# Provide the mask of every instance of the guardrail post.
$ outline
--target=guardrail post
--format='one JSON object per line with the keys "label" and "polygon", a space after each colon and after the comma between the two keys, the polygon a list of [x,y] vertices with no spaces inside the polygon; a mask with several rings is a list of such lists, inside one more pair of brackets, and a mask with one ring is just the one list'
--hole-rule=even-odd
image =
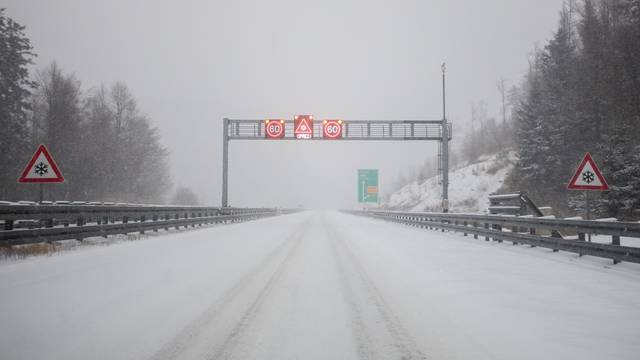
{"label": "guardrail post", "polygon": [[465,226],[465,231],[463,232],[463,236],[467,237],[466,236],[468,235],[466,229],[467,225],[468,225],[467,221],[464,221],[463,224],[464,228]]}
{"label": "guardrail post", "polygon": [[[536,228],[529,228],[529,234],[532,235],[536,235]],[[531,249],[532,248],[537,246],[536,245],[530,244]]]}
{"label": "guardrail post", "polygon": [[613,235],[612,238],[612,245],[615,245],[620,246],[620,236],[618,235]]}
{"label": "guardrail post", "polygon": [[[489,223],[484,223],[484,227],[487,231],[489,228]],[[490,238],[487,234],[485,237],[485,241],[489,241],[490,239]]]}
{"label": "guardrail post", "polygon": [[[620,236],[618,235],[613,235],[612,238],[612,245],[619,246],[620,246]],[[613,263],[614,265],[620,262],[619,260],[615,260],[614,258]]]}
{"label": "guardrail post", "polygon": [[142,215],[139,220],[140,225],[140,229],[139,233],[142,234],[144,234],[145,231],[142,224],[146,221],[146,217],[143,215]]}
{"label": "guardrail post", "polygon": [[[476,228],[478,227],[478,222],[473,221],[475,222],[473,222],[473,227]],[[474,239],[478,239],[478,234],[476,233],[474,233],[473,236]]]}

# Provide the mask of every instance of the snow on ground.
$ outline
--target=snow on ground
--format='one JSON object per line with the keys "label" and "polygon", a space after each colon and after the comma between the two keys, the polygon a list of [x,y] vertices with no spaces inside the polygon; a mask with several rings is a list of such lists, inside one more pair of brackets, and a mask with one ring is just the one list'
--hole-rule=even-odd
{"label": "snow on ground", "polygon": [[0,264],[0,359],[468,359],[636,359],[640,349],[637,339],[640,321],[640,265],[624,263],[613,266],[610,261],[543,249],[477,240],[459,234],[430,231],[332,212],[306,212],[297,214],[166,235],[154,235],[138,241],[75,250]]}
{"label": "snow on ground", "polygon": [[[450,210],[454,212],[485,212],[489,206],[488,195],[498,190],[513,167],[515,159],[515,153],[502,153],[494,155],[481,157],[477,162],[460,167],[451,171],[449,176]],[[392,194],[387,202],[382,205],[388,208],[417,211],[440,210],[442,195],[438,177],[433,177],[420,184],[415,181]]]}

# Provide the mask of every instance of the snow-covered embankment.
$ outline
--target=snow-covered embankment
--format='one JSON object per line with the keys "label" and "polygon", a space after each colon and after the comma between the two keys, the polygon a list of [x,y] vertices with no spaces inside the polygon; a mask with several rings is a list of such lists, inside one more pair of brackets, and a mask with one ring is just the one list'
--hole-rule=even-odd
{"label": "snow-covered embankment", "polygon": [[[468,163],[451,171],[449,177],[449,191],[450,211],[455,212],[486,212],[489,206],[488,195],[500,189],[505,179],[513,168],[515,160],[515,153],[511,152],[484,156],[474,163]],[[383,206],[387,208],[403,210],[420,211],[439,210],[441,205],[441,187],[438,177],[433,177],[420,184],[416,180],[391,195],[389,199]]]}

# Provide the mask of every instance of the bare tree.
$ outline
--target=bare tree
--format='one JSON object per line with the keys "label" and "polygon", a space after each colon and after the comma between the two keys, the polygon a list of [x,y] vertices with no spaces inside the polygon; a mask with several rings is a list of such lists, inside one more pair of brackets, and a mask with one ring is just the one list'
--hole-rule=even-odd
{"label": "bare tree", "polygon": [[111,99],[114,109],[116,134],[120,134],[123,128],[128,125],[125,123],[137,114],[137,105],[127,86],[121,82],[116,82],[111,88]]}
{"label": "bare tree", "polygon": [[507,91],[505,79],[501,77],[499,81],[498,81],[496,85],[499,92],[501,96],[502,112],[502,125],[503,129],[506,129],[506,91]]}

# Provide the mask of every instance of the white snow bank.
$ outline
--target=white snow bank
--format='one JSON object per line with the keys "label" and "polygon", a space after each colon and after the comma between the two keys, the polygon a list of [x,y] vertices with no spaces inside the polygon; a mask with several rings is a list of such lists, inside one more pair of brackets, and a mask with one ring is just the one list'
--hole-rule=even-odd
{"label": "white snow bank", "polygon": [[[477,162],[465,165],[450,172],[449,177],[449,191],[450,211],[455,212],[486,212],[489,206],[488,195],[498,190],[502,185],[504,180],[513,168],[516,157],[515,152],[510,152],[481,157]],[[416,211],[439,210],[441,205],[441,187],[437,177],[432,177],[420,185],[415,181],[391,195],[388,201],[383,206],[390,208]]]}

